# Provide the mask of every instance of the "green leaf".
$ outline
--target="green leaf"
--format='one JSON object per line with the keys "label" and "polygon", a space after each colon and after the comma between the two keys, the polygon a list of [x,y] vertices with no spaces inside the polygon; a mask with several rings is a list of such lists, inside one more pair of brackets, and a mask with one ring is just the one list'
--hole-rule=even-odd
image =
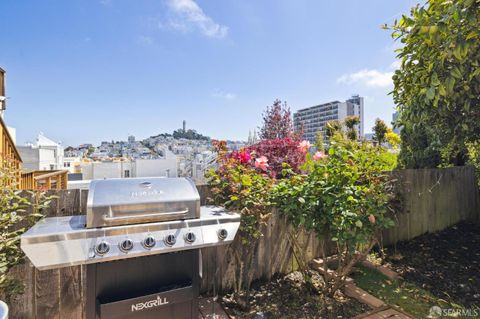
{"label": "green leaf", "polygon": [[363,225],[362,221],[358,220],[355,222],[356,227],[361,228],[363,227]]}
{"label": "green leaf", "polygon": [[305,203],[305,199],[303,197],[299,197],[298,200],[300,203],[304,204]]}
{"label": "green leaf", "polygon": [[250,176],[248,175],[243,175],[241,178],[242,184],[247,187],[252,185],[252,180]]}
{"label": "green leaf", "polygon": [[459,68],[458,67],[454,67],[452,70],[452,72],[451,72],[454,77],[458,79],[461,79],[463,77],[461,72]]}
{"label": "green leaf", "polygon": [[446,96],[447,94],[445,87],[441,84],[440,84],[438,88],[439,92],[440,95],[442,96]]}
{"label": "green leaf", "polygon": [[435,86],[434,88],[433,86],[429,88],[426,93],[426,96],[428,100],[432,100],[435,96]]}

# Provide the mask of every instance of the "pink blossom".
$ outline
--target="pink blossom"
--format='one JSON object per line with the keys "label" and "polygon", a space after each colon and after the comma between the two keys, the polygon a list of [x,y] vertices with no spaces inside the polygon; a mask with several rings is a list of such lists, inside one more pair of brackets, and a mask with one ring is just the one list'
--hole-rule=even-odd
{"label": "pink blossom", "polygon": [[327,157],[327,155],[322,151],[318,151],[314,154],[313,159],[316,161],[321,160]]}
{"label": "pink blossom", "polygon": [[252,158],[250,153],[248,151],[242,150],[242,151],[238,153],[238,159],[239,159],[241,163],[248,163],[251,159]]}
{"label": "pink blossom", "polygon": [[375,224],[376,220],[374,215],[370,214],[368,217],[368,218],[370,222],[370,223]]}
{"label": "pink blossom", "polygon": [[269,166],[267,157],[263,156],[261,156],[255,160],[255,166],[256,168],[260,168],[261,170],[266,171]]}
{"label": "pink blossom", "polygon": [[305,140],[304,140],[299,143],[298,147],[301,151],[303,153],[307,153],[307,152],[311,145],[309,141]]}

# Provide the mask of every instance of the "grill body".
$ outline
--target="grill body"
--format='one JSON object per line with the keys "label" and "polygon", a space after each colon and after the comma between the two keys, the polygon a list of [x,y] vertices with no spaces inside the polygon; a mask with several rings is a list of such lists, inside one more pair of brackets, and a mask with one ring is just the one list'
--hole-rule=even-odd
{"label": "grill body", "polygon": [[150,178],[146,179],[116,179],[95,181],[90,185],[86,216],[71,216],[46,218],[38,222],[21,237],[21,247],[34,266],[41,270],[80,265],[87,265],[87,297],[86,301],[87,319],[130,318],[139,319],[162,318],[183,319],[198,318],[198,298],[201,274],[201,248],[228,244],[232,242],[240,225],[240,215],[226,211],[222,207],[202,206],[195,186],[190,180],[182,178]]}
{"label": "grill body", "polygon": [[166,318],[183,319],[198,318],[199,270],[199,250],[189,250],[181,252],[94,264],[87,266],[87,319],[125,319],[129,318],[142,319]]}

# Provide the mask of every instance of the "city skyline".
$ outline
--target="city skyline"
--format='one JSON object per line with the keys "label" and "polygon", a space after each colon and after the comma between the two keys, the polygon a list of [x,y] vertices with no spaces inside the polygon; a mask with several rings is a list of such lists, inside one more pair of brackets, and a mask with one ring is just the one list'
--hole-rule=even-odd
{"label": "city skyline", "polygon": [[[393,102],[390,97],[392,72],[398,65],[393,50],[398,46],[379,25],[392,22],[402,12],[406,12],[416,2],[386,3],[379,0],[363,3],[352,1],[328,1],[320,4],[312,1],[297,1],[294,6],[288,1],[269,1],[265,3],[227,1],[220,3],[193,0],[143,1],[134,4],[122,1],[52,1],[40,4],[32,1],[2,4],[0,66],[7,71],[7,102],[6,122],[17,129],[17,143],[22,144],[33,139],[41,131],[64,145],[97,144],[104,140],[120,140],[131,134],[141,138],[178,129],[184,119],[200,133],[218,139],[247,140],[249,131],[261,125],[261,113],[277,98],[287,102],[293,113],[300,109],[336,100],[343,100],[355,93],[365,97],[365,133],[369,132],[377,116],[389,124],[393,110]],[[199,22],[193,16],[202,16]]]}

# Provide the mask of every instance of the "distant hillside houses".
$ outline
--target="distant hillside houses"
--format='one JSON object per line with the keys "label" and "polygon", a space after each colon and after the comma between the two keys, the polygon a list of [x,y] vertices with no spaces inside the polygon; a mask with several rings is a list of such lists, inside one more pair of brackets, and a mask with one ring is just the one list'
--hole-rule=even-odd
{"label": "distant hillside houses", "polygon": [[[185,120],[182,129],[175,130],[172,134],[162,133],[137,141],[134,135],[127,136],[127,141],[103,141],[97,146],[90,144],[83,144],[76,147],[65,147],[64,167],[71,172],[71,179],[82,180],[109,178],[118,178],[167,176],[172,177],[180,176],[192,178],[197,183],[205,183],[205,172],[216,165],[216,155],[213,151],[211,139],[191,129],[187,129]],[[247,145],[242,141],[227,141],[227,147],[232,150],[237,150]],[[85,186],[85,183],[72,181],[69,185],[74,189],[80,185]]]}

